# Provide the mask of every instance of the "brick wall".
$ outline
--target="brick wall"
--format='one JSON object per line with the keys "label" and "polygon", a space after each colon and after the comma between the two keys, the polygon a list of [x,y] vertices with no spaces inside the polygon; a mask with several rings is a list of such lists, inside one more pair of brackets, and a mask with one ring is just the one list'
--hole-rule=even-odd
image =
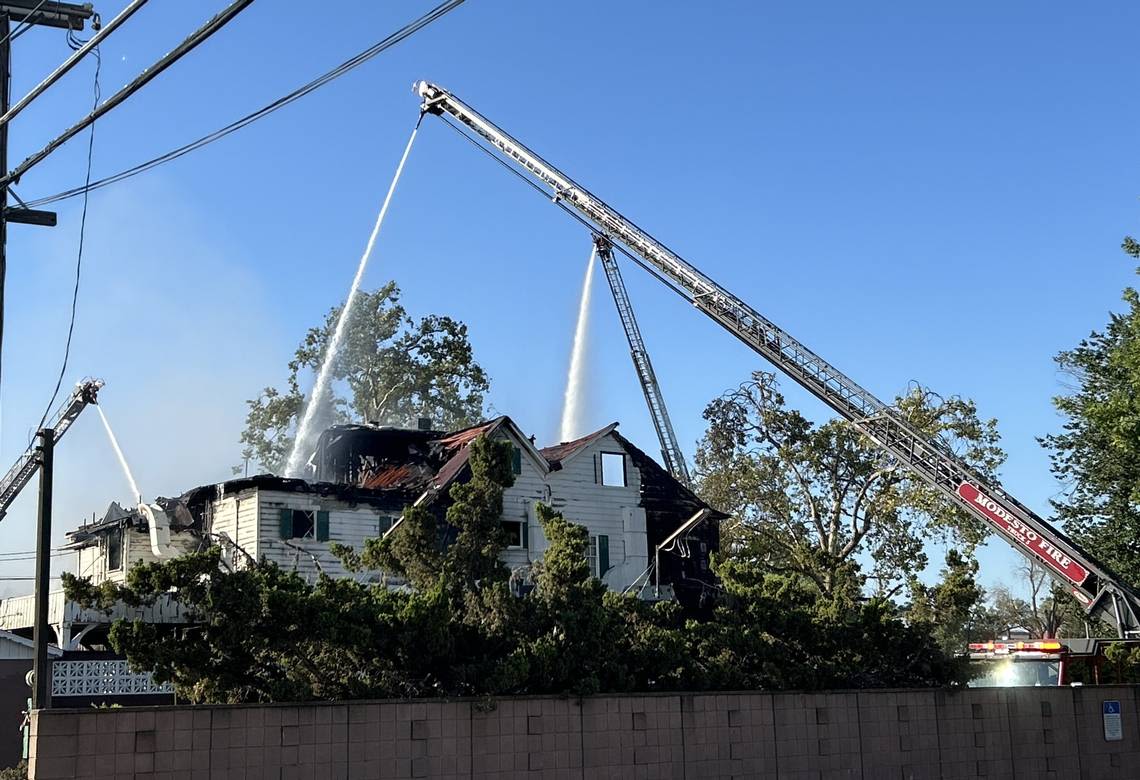
{"label": "brick wall", "polygon": [[[948,780],[983,777],[993,780],[1092,780],[1140,777],[1140,736],[1137,688],[1088,687],[799,693],[748,693],[505,699],[492,704],[476,700],[336,703],[303,705],[137,708],[113,710],[53,710],[36,713],[32,723],[32,779],[91,778],[154,780],[333,778],[766,778],[796,780]],[[1122,702],[1123,741],[1104,740],[1101,702],[1113,699]]]}

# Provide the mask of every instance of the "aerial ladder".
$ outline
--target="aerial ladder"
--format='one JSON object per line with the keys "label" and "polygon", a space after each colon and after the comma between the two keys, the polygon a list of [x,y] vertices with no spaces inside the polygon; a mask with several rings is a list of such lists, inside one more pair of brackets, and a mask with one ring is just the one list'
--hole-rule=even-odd
{"label": "aerial ladder", "polygon": [[691,488],[691,481],[687,466],[669,416],[663,395],[638,326],[610,241],[602,235],[595,234],[594,241],[599,259],[605,272],[621,323],[629,344],[632,361],[652,419],[660,445],[662,458],[667,471],[687,488]]}
{"label": "aerial ladder", "polygon": [[[87,406],[98,402],[98,393],[105,383],[99,379],[87,379],[77,385],[71,395],[61,406],[45,427],[54,431],[54,443],[57,444],[79,415]],[[0,521],[6,516],[8,509],[35,474],[40,465],[37,443],[33,442],[8,471],[0,482]]]}
{"label": "aerial ladder", "polygon": [[942,441],[919,432],[900,414],[666,246],[447,91],[422,80],[413,87],[422,100],[421,112],[436,115],[540,190],[549,193],[555,203],[640,264],[685,299],[834,410],[887,453],[893,461],[942,493],[949,501],[981,518],[1018,552],[1039,563],[1077,598],[1089,615],[1105,619],[1122,639],[1140,637],[1140,596],[1107,567],[1001,487],[978,473]]}

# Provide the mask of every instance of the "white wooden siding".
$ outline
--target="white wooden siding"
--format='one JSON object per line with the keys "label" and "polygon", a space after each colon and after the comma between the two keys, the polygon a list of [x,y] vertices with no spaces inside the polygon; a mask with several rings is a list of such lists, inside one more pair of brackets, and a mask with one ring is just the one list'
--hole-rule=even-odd
{"label": "white wooden siding", "polygon": [[[591,536],[609,535],[609,555],[610,569],[602,579],[610,589],[622,590],[646,569],[648,559],[644,510],[638,506],[640,499],[640,474],[629,455],[613,435],[607,435],[577,453],[565,463],[561,470],[550,472],[548,479],[551,491],[550,503],[568,520],[585,526]],[[602,452],[622,453],[625,457],[626,483],[624,487],[601,485],[600,456]]]}
{"label": "white wooden siding", "polygon": [[171,532],[170,537],[170,550],[169,554],[159,557],[154,554],[151,545],[149,532],[133,529],[124,529],[125,546],[123,570],[117,573],[121,578],[125,578],[125,572],[131,568],[141,563],[150,563],[167,561],[186,553],[196,551],[201,545],[201,540],[198,535],[187,532]]}
{"label": "white wooden siding", "polygon": [[[72,625],[105,624],[120,618],[139,619],[149,623],[177,623],[185,621],[185,611],[171,596],[165,595],[158,598],[154,604],[135,608],[119,603],[114,606],[109,614],[99,609],[84,610],[77,602],[66,600],[62,591],[52,591],[48,598],[48,623],[54,626],[63,625],[68,631]],[[34,623],[34,594],[0,599],[0,628],[11,630],[31,628]]]}
{"label": "white wooden siding", "polygon": [[[503,554],[504,563],[513,568],[540,560],[548,544],[540,528],[534,506],[536,502],[544,502],[561,512],[568,521],[585,526],[591,536],[605,535],[609,537],[609,553],[610,569],[602,579],[611,589],[622,590],[645,570],[648,559],[644,509],[640,508],[640,474],[629,455],[613,435],[608,435],[575,454],[560,470],[546,472],[527,458],[522,459],[521,473],[515,476],[515,484],[504,492],[503,519],[528,523],[528,549],[510,549]],[[602,486],[600,479],[600,456],[602,452],[622,453],[625,457],[626,483],[624,487]],[[513,438],[504,433],[503,438]]]}
{"label": "white wooden siding", "polygon": [[106,581],[121,583],[125,581],[129,569],[138,563],[164,561],[198,549],[201,541],[198,536],[189,532],[171,532],[170,542],[171,554],[160,559],[152,553],[149,532],[131,528],[122,528],[123,547],[120,568],[109,571],[106,545],[109,531],[101,534],[97,544],[77,550],[77,576],[91,578],[92,583],[99,584]]}
{"label": "white wooden siding", "polygon": [[[339,560],[329,552],[330,543],[340,543],[361,551],[365,540],[379,536],[382,520],[394,520],[400,512],[381,510],[362,504],[355,505],[327,496],[280,491],[260,491],[257,498],[258,520],[257,554],[303,576],[313,582],[320,571],[332,577],[356,576],[344,569]],[[329,515],[329,540],[319,542],[312,539],[280,539],[280,513],[282,509],[313,511],[327,511]]]}
{"label": "white wooden siding", "polygon": [[[534,507],[537,502],[547,502],[572,522],[586,526],[591,536],[608,535],[610,568],[602,578],[609,588],[622,591],[646,569],[650,553],[647,547],[644,509],[640,508],[640,474],[629,455],[612,435],[604,436],[570,458],[560,470],[548,472],[544,463],[530,458],[527,444],[516,439],[506,428],[496,434],[522,450],[521,473],[516,475],[514,484],[504,492],[502,518],[527,524],[527,548],[512,548],[504,553],[503,560],[512,569],[539,561],[547,547]],[[366,539],[376,537],[400,513],[314,494],[249,488],[237,494],[222,495],[207,508],[206,527],[211,534],[226,536],[256,560],[264,557],[313,581],[320,570],[332,577],[352,576],[328,550],[333,541],[361,550]],[[121,581],[131,564],[154,560],[146,533],[127,530],[123,570],[106,573],[106,556],[100,546],[79,551],[78,574],[91,576],[96,583],[110,578]],[[329,541],[280,539],[280,513],[282,509],[329,512]],[[599,456],[603,452],[624,453],[627,484],[623,487],[601,485]],[[172,533],[172,545],[183,551],[196,549],[201,541],[196,533]],[[240,554],[234,555],[233,563],[240,563]]]}
{"label": "white wooden siding", "polygon": [[211,503],[208,512],[208,529],[211,534],[224,537],[237,545],[240,550],[233,551],[230,564],[239,566],[248,560],[242,551],[255,561],[259,558],[258,543],[259,539],[258,494],[257,489],[248,489],[236,494],[225,496]]}

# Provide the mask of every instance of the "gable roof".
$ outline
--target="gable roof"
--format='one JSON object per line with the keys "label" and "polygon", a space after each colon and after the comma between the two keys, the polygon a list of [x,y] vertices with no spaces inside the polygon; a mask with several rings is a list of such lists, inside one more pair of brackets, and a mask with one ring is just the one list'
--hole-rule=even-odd
{"label": "gable roof", "polygon": [[618,426],[618,422],[614,422],[595,432],[574,440],[543,448],[539,452],[549,465],[552,470],[562,468],[564,464],[586,449],[595,442],[614,431]]}

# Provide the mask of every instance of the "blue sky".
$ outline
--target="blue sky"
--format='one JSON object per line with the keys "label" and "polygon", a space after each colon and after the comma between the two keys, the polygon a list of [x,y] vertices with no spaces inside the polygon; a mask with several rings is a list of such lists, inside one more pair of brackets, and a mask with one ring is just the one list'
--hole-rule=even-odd
{"label": "blue sky", "polygon": [[[79,318],[67,385],[88,374],[106,378],[103,405],[148,497],[226,478],[238,455],[245,399],[284,379],[286,363],[302,332],[342,298],[418,108],[411,82],[427,77],[458,94],[877,394],[888,399],[914,381],[976,399],[983,415],[997,417],[1010,458],[1002,473],[1006,487],[1041,513],[1058,489],[1035,438],[1058,428],[1049,399],[1063,388],[1051,357],[1103,323],[1132,272],[1118,248],[1122,235],[1137,231],[1137,50],[1128,33],[1140,24],[1135,3],[1106,3],[1093,13],[1026,2],[903,7],[894,3],[469,2],[450,16],[329,87],[192,156],[91,196]],[[492,403],[546,443],[555,439],[579,288],[590,244],[582,229],[434,120],[428,120],[413,151],[365,282],[369,289],[395,277],[412,314],[447,313],[468,322],[478,358],[493,377]],[[260,106],[369,45],[431,6],[426,2],[375,3],[356,0],[335,5],[257,2],[231,25],[102,121],[96,129],[96,178],[172,148]],[[53,385],[65,333],[81,203],[61,203],[59,228],[11,227],[0,462],[8,463],[23,449]],[[707,401],[763,364],[644,273],[628,267],[625,277],[683,446],[692,454]],[[593,297],[590,416],[598,426],[620,419],[624,433],[652,452],[656,444],[611,302],[604,292]],[[58,457],[56,535],[129,493],[95,416],[83,417],[61,445]],[[103,46],[102,94],[109,95],[225,3],[151,3]],[[93,64],[87,62],[13,123],[10,159],[17,163],[89,108]],[[20,96],[68,53],[61,32],[36,29],[15,43],[13,94]],[[26,176],[16,191],[26,199],[81,184],[86,141],[82,136]],[[34,538],[34,490],[29,490],[0,527],[0,551],[31,550]],[[982,550],[983,582],[1011,581],[1018,558],[998,542]],[[785,383],[789,400],[819,418],[820,406]],[[8,576],[31,573],[30,561],[0,566]],[[108,20],[125,1],[97,4]]]}

